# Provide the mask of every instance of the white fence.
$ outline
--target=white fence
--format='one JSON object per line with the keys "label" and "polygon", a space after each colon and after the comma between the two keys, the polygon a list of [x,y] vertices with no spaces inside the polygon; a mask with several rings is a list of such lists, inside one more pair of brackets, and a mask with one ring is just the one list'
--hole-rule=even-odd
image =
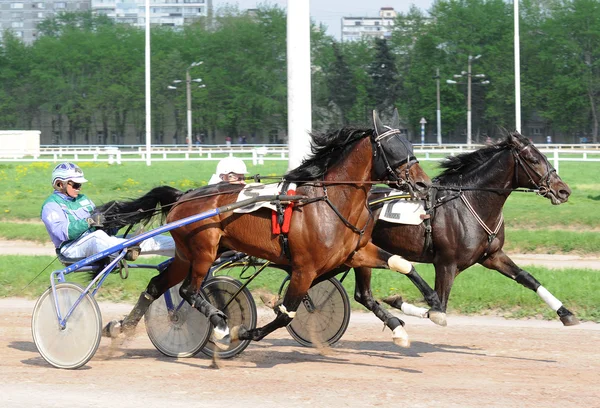
{"label": "white fence", "polygon": [[[282,160],[287,161],[289,157],[287,145],[204,145],[191,147],[179,145],[154,145],[151,150],[151,161],[215,161],[227,156],[235,156],[251,162],[255,165],[263,164],[267,161]],[[107,162],[111,164],[120,164],[124,162],[146,162],[146,147],[141,145],[117,146],[79,146],[41,146],[38,153],[34,154],[27,152],[10,157],[0,158],[0,162],[29,162],[90,161]],[[537,146],[547,156],[557,170],[561,161],[600,162],[600,144],[582,144],[574,145],[551,144]],[[482,146],[479,145],[414,145],[415,154],[421,161],[434,160],[440,160],[447,156],[460,154]]]}

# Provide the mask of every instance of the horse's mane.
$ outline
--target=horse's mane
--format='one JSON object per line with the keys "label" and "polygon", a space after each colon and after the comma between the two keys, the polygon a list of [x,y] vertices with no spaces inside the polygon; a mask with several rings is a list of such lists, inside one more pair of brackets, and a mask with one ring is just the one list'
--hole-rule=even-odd
{"label": "horse's mane", "polygon": [[[517,132],[514,132],[506,135],[505,139],[488,146],[473,151],[460,154],[456,156],[450,156],[440,162],[439,167],[446,169],[432,181],[447,184],[454,182],[458,182],[460,177],[472,172],[491,160],[493,156],[509,149],[513,146],[514,142],[511,141],[511,137],[516,138],[524,144],[530,144],[529,140]],[[462,181],[465,182],[464,178]]]}
{"label": "horse's mane", "polygon": [[312,139],[311,148],[312,155],[303,161],[301,165],[285,174],[284,179],[297,182],[302,181],[313,180],[321,177],[332,167],[342,160],[348,154],[355,142],[373,133],[374,129],[364,129],[348,127],[326,133],[315,133],[311,134]]}

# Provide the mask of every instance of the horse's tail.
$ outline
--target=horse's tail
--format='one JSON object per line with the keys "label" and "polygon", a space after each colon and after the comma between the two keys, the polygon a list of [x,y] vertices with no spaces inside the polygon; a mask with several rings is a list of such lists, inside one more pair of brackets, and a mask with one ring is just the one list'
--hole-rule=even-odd
{"label": "horse's tail", "polygon": [[109,201],[96,209],[96,213],[102,213],[106,218],[103,229],[119,229],[123,227],[140,223],[147,223],[156,215],[161,213],[163,217],[168,213],[172,205],[185,193],[177,189],[169,186],[161,186],[152,189],[144,195],[136,199],[125,201]]}

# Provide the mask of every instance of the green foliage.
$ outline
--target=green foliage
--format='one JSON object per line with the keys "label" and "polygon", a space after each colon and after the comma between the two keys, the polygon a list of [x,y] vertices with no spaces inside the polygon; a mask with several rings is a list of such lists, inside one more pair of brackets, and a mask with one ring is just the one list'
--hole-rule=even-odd
{"label": "green foliage", "polygon": [[371,83],[367,85],[368,96],[372,106],[380,112],[389,115],[394,110],[396,102],[399,96],[398,79],[398,73],[396,67],[395,58],[390,49],[386,40],[376,39],[374,43],[375,53],[372,61],[367,68],[367,73],[370,78]]}
{"label": "green foliage", "polygon": [[[428,135],[435,132],[436,90],[433,74],[440,69],[443,141],[464,142],[466,85],[447,85],[444,81],[466,70],[469,55],[483,55],[473,65],[473,74],[484,73],[491,83],[486,86],[472,86],[472,118],[474,141],[480,141],[487,135],[497,138],[504,128],[514,128],[513,6],[502,0],[439,0],[426,13],[414,7],[397,17],[391,39],[340,43],[315,28],[311,34],[313,110],[314,129],[330,129],[344,124],[369,125],[370,112],[374,107],[385,113],[398,106],[405,126],[417,135],[421,116],[429,122]],[[121,143],[125,130],[133,130],[141,142],[145,131],[144,58],[144,32],[140,29],[115,23],[107,17],[87,13],[63,13],[40,23],[38,41],[26,46],[7,30],[0,46],[0,127],[7,129],[39,129],[42,117],[51,119],[53,143],[97,143],[97,127],[102,129],[101,143]],[[261,6],[253,17],[233,7],[221,8],[213,20],[201,20],[178,31],[161,27],[152,27],[152,82],[153,140],[157,143],[185,142],[186,105],[185,84],[172,91],[166,88],[175,79],[182,80],[190,63],[202,60],[204,64],[191,70],[192,77],[202,77],[207,88],[192,91],[193,129],[213,137],[218,129],[231,135],[263,134],[287,127],[286,11],[276,6]],[[596,0],[566,0],[547,2],[532,0],[522,2],[520,47],[523,122],[539,122],[540,134],[530,136],[537,142],[554,131],[567,132],[572,143],[585,134],[598,143],[600,91],[599,47],[600,31],[600,7]]]}
{"label": "green foliage", "polygon": [[333,45],[334,61],[328,69],[327,84],[329,91],[330,100],[341,110],[342,125],[348,125],[348,115],[357,98],[357,93],[352,72],[338,46],[334,43]]}

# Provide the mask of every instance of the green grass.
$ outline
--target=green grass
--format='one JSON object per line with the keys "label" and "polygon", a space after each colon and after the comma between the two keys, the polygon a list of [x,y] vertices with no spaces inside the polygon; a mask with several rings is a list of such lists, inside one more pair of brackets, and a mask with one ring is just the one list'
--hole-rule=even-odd
{"label": "green grass", "polygon": [[[480,266],[474,266],[457,277],[450,298],[449,313],[472,314],[486,314],[493,313],[515,318],[524,317],[533,317],[549,319],[557,319],[556,314],[533,292],[493,271],[488,270]],[[569,309],[581,319],[600,322],[600,275],[598,271],[571,269],[549,271],[541,268],[530,268],[530,272]],[[40,274],[44,267],[53,261],[53,257],[11,256],[0,256],[0,297],[15,296],[37,298],[49,285],[49,271],[62,268],[56,260],[50,267]],[[98,299],[119,302],[134,302],[146,287],[151,277],[155,275],[155,270],[130,270],[129,278],[123,281],[118,274],[112,274],[105,282],[97,295]],[[423,306],[422,296],[406,277],[390,271],[376,270],[373,274],[372,288],[374,296],[378,299],[394,294],[401,294],[406,301]],[[277,293],[285,275],[282,271],[274,269],[265,269],[249,286],[259,304],[258,293]],[[419,273],[433,286],[434,272],[432,265],[416,265]],[[354,289],[354,276],[351,272],[344,281],[344,286],[352,299]],[[84,283],[86,275],[76,273],[68,276],[70,281]],[[143,258],[142,263],[158,263],[165,258]],[[231,276],[239,277],[240,269],[227,271]],[[363,306],[351,301],[354,310],[364,310]]]}
{"label": "green grass", "polygon": [[[600,163],[563,162],[560,166],[561,176],[569,185],[573,192],[568,202],[559,206],[554,206],[546,199],[533,194],[513,193],[509,198],[504,209],[507,231],[506,249],[514,252],[589,253],[600,253],[599,233],[600,221],[598,210],[600,203]],[[204,185],[213,172],[216,161],[204,162],[156,162],[149,166],[144,163],[125,163],[121,165],[110,165],[105,163],[79,162],[90,182],[86,184],[83,191],[98,204],[114,199],[122,199],[138,197],[154,187],[166,184],[184,190]],[[39,220],[40,207],[45,198],[51,193],[50,174],[54,164],[37,162],[26,164],[0,164],[0,237],[7,239],[22,239],[48,243],[45,230]],[[278,176],[286,171],[286,162],[268,161],[264,165],[254,166],[247,162],[250,174],[258,173],[264,176]],[[422,161],[421,165],[432,177],[439,173],[438,162]]]}
{"label": "green grass", "polygon": [[[532,194],[512,193],[505,207],[505,215],[506,223],[509,228],[521,228],[530,226],[535,228],[586,229],[600,228],[600,216],[596,213],[600,202],[600,162],[562,162],[560,168],[561,176],[574,192],[568,202],[559,206],[554,206],[546,199]],[[156,162],[149,166],[144,163],[125,163],[121,165],[109,165],[105,163],[79,162],[89,181],[82,191],[98,205],[113,199],[121,199],[138,197],[155,186],[168,185],[185,190],[205,185],[213,172],[216,161],[208,162]],[[51,193],[50,176],[53,164],[49,163],[36,162],[28,164],[0,164],[0,219],[5,222],[20,220],[38,219],[41,205],[47,196]],[[278,176],[285,172],[287,164],[278,160],[258,166],[247,165],[251,174],[259,173],[264,176]],[[420,163],[431,177],[439,173],[436,162],[424,161]]]}

